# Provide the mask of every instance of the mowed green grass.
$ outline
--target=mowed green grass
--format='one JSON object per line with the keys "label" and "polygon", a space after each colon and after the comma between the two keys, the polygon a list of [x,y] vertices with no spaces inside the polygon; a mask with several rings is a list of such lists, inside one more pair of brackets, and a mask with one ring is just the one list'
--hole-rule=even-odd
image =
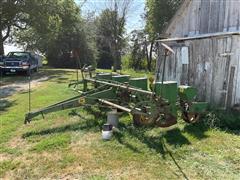
{"label": "mowed green grass", "polygon": [[[28,95],[25,91],[8,97],[11,106],[10,106],[1,111],[0,148],[0,178],[11,179],[37,179],[41,178],[56,179],[62,178],[69,179],[239,179],[240,175],[240,140],[238,132],[232,133],[216,129],[211,129],[204,125],[203,120],[199,123],[190,125],[184,123],[179,117],[179,122],[176,126],[167,129],[153,128],[139,128],[132,126],[131,117],[124,113],[120,119],[120,132],[114,134],[113,140],[107,141],[101,140],[101,128],[106,120],[105,110],[96,108],[82,109],[83,108],[76,109],[74,114],[71,110],[60,111],[46,115],[44,119],[37,117],[28,125],[23,125],[24,115],[28,110]],[[49,75],[49,80],[43,82],[32,90],[32,109],[36,109],[76,95],[72,90],[68,88],[68,82],[74,79],[75,75],[74,71],[59,69],[44,69],[40,72],[40,76]],[[144,76],[144,73],[132,73],[135,77]],[[8,78],[2,80],[6,83],[12,80]]]}

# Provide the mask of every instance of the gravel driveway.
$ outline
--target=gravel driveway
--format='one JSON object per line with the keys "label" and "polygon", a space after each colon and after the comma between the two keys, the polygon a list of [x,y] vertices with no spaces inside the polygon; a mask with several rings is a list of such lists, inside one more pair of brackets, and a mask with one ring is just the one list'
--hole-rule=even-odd
{"label": "gravel driveway", "polygon": [[[5,110],[7,107],[11,106],[12,101],[9,100],[9,97],[16,93],[25,92],[27,92],[29,87],[29,83],[27,79],[25,80],[21,80],[13,82],[7,82],[9,84],[5,85],[0,85],[0,112]],[[45,77],[38,78],[31,81],[31,89],[33,89],[40,85],[42,82],[48,80],[49,77],[45,76]],[[12,79],[10,80],[12,81]]]}
{"label": "gravel driveway", "polygon": [[[22,91],[27,91],[29,87],[29,84],[27,80],[24,81],[16,82],[6,85],[1,86],[0,89],[1,90],[0,93],[0,99],[6,98],[14,94],[15,93],[24,92]],[[43,82],[41,81],[45,81],[48,80],[48,79],[47,75],[46,77],[42,77],[37,79],[32,80],[31,83],[31,88],[33,88],[33,89],[38,86]]]}
{"label": "gravel driveway", "polygon": [[[29,86],[28,80],[20,80],[22,81],[18,81],[11,83],[10,83],[6,85],[1,86],[0,91],[0,99],[3,99],[8,97],[16,93],[23,92],[21,91],[26,91],[28,90],[28,86]],[[33,88],[33,89],[38,86],[43,82],[41,81],[45,81],[49,79],[48,78],[47,76],[43,77],[40,78],[36,79],[35,79],[31,81],[31,88]]]}

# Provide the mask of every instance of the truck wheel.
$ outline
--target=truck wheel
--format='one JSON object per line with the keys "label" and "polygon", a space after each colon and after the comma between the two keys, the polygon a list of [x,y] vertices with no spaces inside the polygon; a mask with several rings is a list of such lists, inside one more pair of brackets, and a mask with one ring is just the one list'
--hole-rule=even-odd
{"label": "truck wheel", "polygon": [[30,71],[28,70],[25,72],[26,76],[29,76],[31,72],[31,69]]}

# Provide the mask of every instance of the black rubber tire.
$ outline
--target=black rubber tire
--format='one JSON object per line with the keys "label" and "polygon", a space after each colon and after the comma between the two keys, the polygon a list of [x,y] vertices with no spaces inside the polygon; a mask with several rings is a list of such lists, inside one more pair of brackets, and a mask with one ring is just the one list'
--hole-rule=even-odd
{"label": "black rubber tire", "polygon": [[28,70],[26,71],[25,72],[26,76],[29,76],[31,73],[31,69],[30,71]]}
{"label": "black rubber tire", "polygon": [[37,66],[34,70],[34,72],[38,72],[39,70]]}

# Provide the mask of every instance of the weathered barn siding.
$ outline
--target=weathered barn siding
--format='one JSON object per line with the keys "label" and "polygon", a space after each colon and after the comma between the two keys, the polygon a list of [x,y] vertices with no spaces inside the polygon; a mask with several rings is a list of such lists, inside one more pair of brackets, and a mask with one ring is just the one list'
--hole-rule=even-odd
{"label": "weathered barn siding", "polygon": [[[228,36],[223,36],[200,39],[195,39],[178,42],[174,41],[168,43],[174,50],[177,53],[168,57],[166,63],[165,80],[176,80],[180,84],[192,85],[198,88],[198,99],[201,100],[210,102],[213,104],[224,108],[240,103],[240,35],[226,35]],[[161,77],[162,67],[162,57],[160,54],[157,67],[160,67],[160,72],[159,76]]]}
{"label": "weathered barn siding", "polygon": [[[198,99],[209,102],[220,107],[226,108],[236,104],[240,104],[240,0],[185,0],[165,30],[165,33],[169,39],[162,40],[159,42],[165,42],[175,50],[176,54],[167,58],[166,67],[166,80],[175,80],[180,84],[192,85],[198,88]],[[157,65],[157,69],[162,68],[161,59],[162,57],[160,52]],[[159,52],[163,51],[160,47]]]}
{"label": "weathered barn siding", "polygon": [[240,30],[240,0],[185,0],[185,1],[166,29],[165,33],[170,35],[170,37],[183,37],[209,33],[219,32],[236,31]]}

